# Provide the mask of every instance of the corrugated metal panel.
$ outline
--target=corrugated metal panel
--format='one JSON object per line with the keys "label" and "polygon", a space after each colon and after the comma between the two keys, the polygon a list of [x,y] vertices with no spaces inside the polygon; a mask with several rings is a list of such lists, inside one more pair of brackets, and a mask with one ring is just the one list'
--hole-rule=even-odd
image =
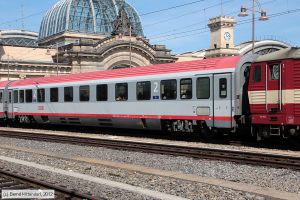
{"label": "corrugated metal panel", "polygon": [[265,104],[266,100],[266,96],[265,91],[257,91],[253,93],[250,93],[249,97],[250,99],[251,104]]}
{"label": "corrugated metal panel", "polygon": [[[294,62],[293,71],[293,76],[294,88],[300,88],[300,62],[299,60],[295,60]],[[296,103],[295,105],[294,103],[294,112],[295,116],[300,116],[300,104]],[[294,93],[294,102],[300,102],[300,92],[299,90],[295,90]]]}
{"label": "corrugated metal panel", "polygon": [[299,104],[300,102],[300,90],[294,90],[294,102]]}

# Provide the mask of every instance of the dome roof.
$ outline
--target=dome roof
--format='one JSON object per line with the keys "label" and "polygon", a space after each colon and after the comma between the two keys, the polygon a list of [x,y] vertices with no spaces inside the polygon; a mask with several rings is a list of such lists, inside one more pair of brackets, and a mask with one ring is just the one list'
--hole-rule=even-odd
{"label": "dome roof", "polygon": [[39,37],[40,40],[44,39],[53,35],[67,31],[72,32],[88,34],[101,34],[110,35],[113,30],[113,25],[119,13],[119,9],[124,7],[124,9],[132,25],[134,33],[139,36],[143,36],[143,31],[140,19],[135,9],[123,0],[60,0],[47,12],[43,19],[41,23]]}

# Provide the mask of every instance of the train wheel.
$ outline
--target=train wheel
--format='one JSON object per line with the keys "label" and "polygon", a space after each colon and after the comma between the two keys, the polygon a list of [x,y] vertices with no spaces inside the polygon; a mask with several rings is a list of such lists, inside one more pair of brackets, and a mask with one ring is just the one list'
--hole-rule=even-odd
{"label": "train wheel", "polygon": [[263,135],[264,131],[265,131],[263,127],[254,127],[253,129],[253,133],[255,134],[252,134],[256,137],[256,141],[258,142],[262,141],[263,137]]}

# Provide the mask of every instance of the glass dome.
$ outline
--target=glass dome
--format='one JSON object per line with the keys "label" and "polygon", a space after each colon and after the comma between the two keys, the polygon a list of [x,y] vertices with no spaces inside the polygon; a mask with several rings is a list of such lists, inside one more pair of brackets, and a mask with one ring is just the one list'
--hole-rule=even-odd
{"label": "glass dome", "polygon": [[39,39],[41,40],[54,35],[60,33],[67,31],[88,34],[103,34],[110,35],[113,30],[113,26],[115,19],[116,19],[120,9],[123,7],[132,25],[134,33],[139,36],[144,36],[142,27],[140,19],[135,9],[123,0],[60,0],[47,12],[43,19],[41,23],[39,35]]}

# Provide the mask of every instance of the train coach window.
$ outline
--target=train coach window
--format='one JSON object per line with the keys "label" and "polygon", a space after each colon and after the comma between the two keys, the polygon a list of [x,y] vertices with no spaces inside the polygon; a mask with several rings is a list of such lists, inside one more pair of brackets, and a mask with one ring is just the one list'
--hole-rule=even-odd
{"label": "train coach window", "polygon": [[210,78],[208,77],[204,77],[202,78],[198,78],[197,81],[197,99],[209,99],[210,97]]}
{"label": "train coach window", "polygon": [[3,91],[0,91],[0,103],[3,103]]}
{"label": "train coach window", "polygon": [[58,88],[50,88],[50,102],[58,102],[59,98],[59,93],[58,90],[59,92]]}
{"label": "train coach window", "polygon": [[20,103],[24,103],[24,90],[20,90],[19,93],[19,101]]}
{"label": "train coach window", "polygon": [[180,84],[180,95],[181,99],[192,99],[192,79],[181,79]]}
{"label": "train coach window", "polygon": [[173,100],[177,99],[177,81],[175,80],[165,80],[161,81],[161,99],[164,100]]}
{"label": "train coach window", "polygon": [[9,103],[12,103],[12,92],[10,90],[9,95]]}
{"label": "train coach window", "polygon": [[254,67],[253,76],[253,82],[261,82],[261,66],[256,66]]}
{"label": "train coach window", "polygon": [[40,102],[45,102],[45,89],[38,89],[37,92],[37,101]]}
{"label": "train coach window", "polygon": [[128,99],[128,84],[126,83],[118,83],[117,85],[116,83],[115,90],[115,97],[116,101],[127,101]]}
{"label": "train coach window", "polygon": [[226,78],[222,78],[220,79],[219,80],[219,94],[220,98],[227,98],[227,80]]}
{"label": "train coach window", "polygon": [[18,91],[16,89],[14,92],[14,103],[18,103]]}
{"label": "train coach window", "polygon": [[101,84],[103,85],[97,85],[96,95],[97,99],[97,101],[107,101],[108,99],[108,86],[105,84]]}
{"label": "train coach window", "polygon": [[81,86],[79,87],[79,91],[80,101],[89,101],[90,97],[90,88],[87,84],[87,86]]}
{"label": "train coach window", "polygon": [[136,90],[137,100],[150,100],[151,98],[151,82],[149,81],[145,81],[147,82],[138,82],[136,88],[137,92]]}
{"label": "train coach window", "polygon": [[32,91],[33,90],[25,90],[25,97],[26,103],[32,103],[33,98],[31,97],[33,97],[32,94],[33,94]]}
{"label": "train coach window", "polygon": [[64,90],[64,101],[67,102],[73,102],[73,87],[65,87]]}

